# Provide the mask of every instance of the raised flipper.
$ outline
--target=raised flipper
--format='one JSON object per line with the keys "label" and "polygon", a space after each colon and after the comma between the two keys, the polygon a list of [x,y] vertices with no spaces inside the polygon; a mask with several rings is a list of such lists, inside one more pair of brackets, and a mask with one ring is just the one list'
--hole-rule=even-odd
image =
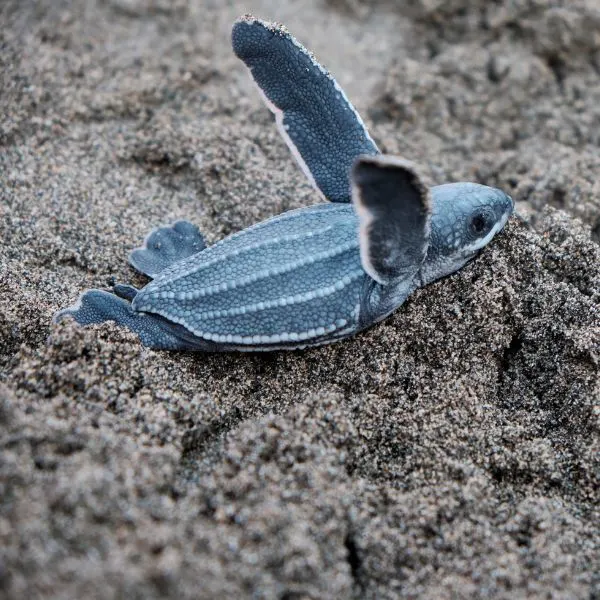
{"label": "raised flipper", "polygon": [[[170,322],[158,315],[139,313],[132,310],[130,302],[107,291],[92,289],[83,293],[76,304],[58,312],[53,319],[55,323],[70,315],[82,326],[102,323],[108,321],[113,321],[137,334],[144,345],[152,348],[172,350],[216,350],[215,345],[196,338],[181,326]],[[131,286],[122,286],[122,292]]]}
{"label": "raised flipper", "polygon": [[414,276],[426,257],[429,239],[431,204],[428,191],[407,161],[385,156],[372,157],[362,157],[357,160],[352,171],[354,205],[360,220],[360,250],[362,266],[369,275],[379,283],[384,284]]}
{"label": "raised flipper", "polygon": [[133,250],[129,257],[130,264],[137,270],[153,278],[161,271],[175,263],[202,250],[206,247],[203,237],[196,226],[186,221],[179,221],[170,226],[160,227],[153,230],[147,237],[142,247]]}
{"label": "raised flipper", "polygon": [[360,117],[340,87],[329,74],[314,58],[284,27],[259,20],[246,15],[235,23],[232,33],[232,43],[235,54],[246,64],[259,87],[269,108],[274,112],[280,131],[302,169],[313,185],[329,200],[335,202],[351,202],[350,170],[354,161],[359,155],[375,155],[379,152]]}

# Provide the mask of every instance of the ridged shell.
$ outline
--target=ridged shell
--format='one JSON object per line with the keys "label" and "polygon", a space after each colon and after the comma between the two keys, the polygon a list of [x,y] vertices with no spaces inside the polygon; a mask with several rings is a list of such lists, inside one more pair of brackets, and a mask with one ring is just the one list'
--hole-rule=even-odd
{"label": "ridged shell", "polygon": [[358,221],[351,205],[324,204],[285,213],[229,237],[162,272],[135,297],[133,304],[135,310],[159,314],[173,322],[181,324],[198,337],[217,342],[240,344],[273,344],[306,340],[336,335],[342,331],[352,330],[356,325],[360,295],[367,276],[362,268],[359,253]]}

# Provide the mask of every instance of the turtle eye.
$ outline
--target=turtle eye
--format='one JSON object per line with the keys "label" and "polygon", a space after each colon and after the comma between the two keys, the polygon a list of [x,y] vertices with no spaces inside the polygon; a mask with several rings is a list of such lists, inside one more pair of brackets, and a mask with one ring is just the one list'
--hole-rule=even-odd
{"label": "turtle eye", "polygon": [[488,227],[487,221],[484,215],[479,213],[472,217],[470,225],[471,230],[475,235],[479,235],[483,233]]}

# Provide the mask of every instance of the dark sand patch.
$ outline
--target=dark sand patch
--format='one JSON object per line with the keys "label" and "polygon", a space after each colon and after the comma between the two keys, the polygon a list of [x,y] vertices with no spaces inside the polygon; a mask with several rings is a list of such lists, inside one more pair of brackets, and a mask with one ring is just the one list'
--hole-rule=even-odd
{"label": "dark sand patch", "polygon": [[[597,243],[600,211],[598,182],[600,17],[592,2],[413,2],[401,12],[392,2],[208,3],[125,0],[85,3],[61,2],[8,2],[0,10],[0,233],[3,243],[0,253],[0,592],[7,597],[506,598],[596,598],[600,592],[599,444],[600,250]],[[155,224],[192,218],[212,241],[270,215],[315,201],[229,48],[228,31],[234,16],[248,11],[285,22],[339,78],[383,148],[419,160],[432,182],[472,178],[513,192],[525,221],[515,220],[481,257],[456,275],[417,292],[395,316],[357,338],[331,347],[291,353],[223,356],[161,353],[141,348],[136,337],[109,325],[83,330],[70,323],[50,326],[51,315],[87,287],[109,285],[113,280],[143,282],[126,264],[125,256]]]}

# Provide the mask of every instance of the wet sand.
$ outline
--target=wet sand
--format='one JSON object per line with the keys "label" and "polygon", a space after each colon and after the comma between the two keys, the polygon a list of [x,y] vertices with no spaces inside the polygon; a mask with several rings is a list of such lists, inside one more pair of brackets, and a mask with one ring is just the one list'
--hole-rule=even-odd
{"label": "wet sand", "polygon": [[[590,599],[600,597],[600,248],[600,9],[593,0],[470,2],[328,0],[319,2],[110,0],[92,2],[9,0],[0,6],[0,595],[7,598],[521,598]],[[319,201],[294,163],[244,69],[230,50],[229,31],[234,18],[247,12],[284,23],[330,69],[362,115],[381,150],[416,160],[431,184],[468,179],[503,188],[516,199],[518,215],[480,257],[458,273],[416,292],[395,315],[363,334],[334,346],[288,353],[214,355],[158,352],[141,347],[136,336],[109,324],[83,330],[71,322],[51,325],[53,312],[73,302],[84,288],[145,281],[127,265],[126,256],[154,226],[184,218],[197,223],[209,242],[282,211]]]}

